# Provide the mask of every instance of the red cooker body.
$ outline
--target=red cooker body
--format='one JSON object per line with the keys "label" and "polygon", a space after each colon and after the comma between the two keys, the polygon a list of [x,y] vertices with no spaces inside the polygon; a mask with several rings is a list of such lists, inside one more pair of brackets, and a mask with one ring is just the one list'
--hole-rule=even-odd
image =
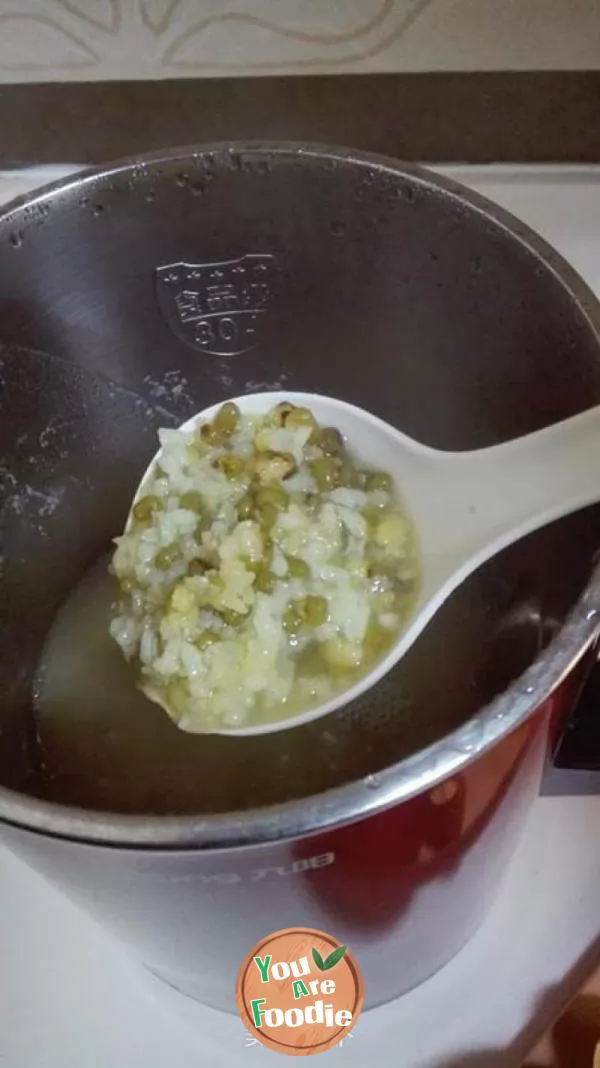
{"label": "red cooker body", "polygon": [[365,980],[365,1004],[370,1007],[397,996],[421,982],[453,956],[479,926],[497,892],[527,814],[537,794],[545,760],[583,682],[593,656],[591,649],[528,720],[456,774],[417,796],[358,822],[287,843],[226,850],[167,851],[119,849],[42,836],[3,825],[1,834],[12,850],[59,885],[126,943],[153,973],[188,995],[217,1008],[234,1011],[234,981],[240,961],[251,946],[272,931],[291,926],[309,926],[325,930],[352,946]]}

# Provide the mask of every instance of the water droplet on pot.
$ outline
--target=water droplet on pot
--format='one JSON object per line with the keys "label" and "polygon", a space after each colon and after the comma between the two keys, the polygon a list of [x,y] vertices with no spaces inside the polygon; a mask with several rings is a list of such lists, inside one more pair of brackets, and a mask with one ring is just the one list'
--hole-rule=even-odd
{"label": "water droplet on pot", "polygon": [[8,240],[12,247],[17,248],[21,247],[23,243],[24,239],[23,235],[21,231],[17,231],[10,233]]}
{"label": "water droplet on pot", "polygon": [[94,217],[100,216],[104,210],[104,204],[98,203],[93,206],[92,213]]}
{"label": "water droplet on pot", "polygon": [[371,774],[366,776],[364,780],[364,785],[368,788],[366,789],[375,790],[379,788],[381,784],[381,778],[375,774]]}
{"label": "water droplet on pot", "polygon": [[154,189],[149,189],[146,194],[146,199],[149,203],[150,202],[154,201],[156,197],[156,193]]}
{"label": "water droplet on pot", "polygon": [[598,615],[598,610],[596,609],[590,609],[586,614],[586,619],[589,620],[595,619]]}
{"label": "water droplet on pot", "polygon": [[176,185],[181,188],[184,188],[188,183],[188,174],[182,172],[177,175],[176,181]]}
{"label": "water droplet on pot", "polygon": [[201,196],[205,191],[206,187],[206,183],[198,180],[190,182],[189,187],[191,194],[195,196]]}

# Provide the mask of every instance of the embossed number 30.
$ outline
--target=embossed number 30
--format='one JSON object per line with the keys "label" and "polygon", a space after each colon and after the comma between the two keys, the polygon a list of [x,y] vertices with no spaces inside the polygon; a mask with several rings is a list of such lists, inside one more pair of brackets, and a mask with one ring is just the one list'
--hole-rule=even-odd
{"label": "embossed number 30", "polygon": [[212,321],[206,320],[200,321],[197,325],[196,332],[196,336],[198,343],[204,346],[213,346],[217,340],[227,343],[231,343],[237,335],[238,331],[238,325],[232,317],[225,316],[218,319],[216,323],[216,331]]}

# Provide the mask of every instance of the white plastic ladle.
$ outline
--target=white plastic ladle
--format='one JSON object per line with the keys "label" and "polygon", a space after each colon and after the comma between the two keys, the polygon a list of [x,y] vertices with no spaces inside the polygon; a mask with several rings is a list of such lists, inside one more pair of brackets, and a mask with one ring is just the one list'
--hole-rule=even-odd
{"label": "white plastic ladle", "polygon": [[[359,463],[389,472],[416,530],[420,555],[421,585],[410,616],[393,647],[365,676],[328,701],[285,720],[232,729],[219,727],[219,733],[242,735],[269,733],[313,720],[348,703],[379,681],[405,654],[446,599],[476,569],[507,546],[544,525],[600,500],[600,407],[593,408],[557,424],[497,446],[459,453],[435,450],[412,439],[370,413],[345,402],[316,394],[270,391],[233,399],[245,414],[263,414],[282,401],[310,408],[321,425],[336,427],[346,439],[351,454]],[[189,432],[215,416],[220,403],[192,417],[181,429]],[[159,450],[142,479],[133,504],[144,494],[144,486],[161,454]]]}

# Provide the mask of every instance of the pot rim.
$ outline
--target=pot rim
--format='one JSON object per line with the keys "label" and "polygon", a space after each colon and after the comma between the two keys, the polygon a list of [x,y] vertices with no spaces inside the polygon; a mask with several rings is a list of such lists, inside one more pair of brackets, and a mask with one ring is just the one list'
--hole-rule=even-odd
{"label": "pot rim", "polygon": [[[529,668],[469,721],[426,748],[377,773],[316,795],[253,809],[202,816],[122,815],[63,805],[28,796],[0,786],[0,821],[43,835],[65,838],[99,846],[173,851],[202,847],[204,851],[256,846],[313,835],[365,818],[415,796],[465,767],[526,720],[547,699],[593,643],[600,626],[600,564],[593,569],[588,585],[554,637]],[[105,181],[136,168],[194,162],[203,157],[236,154],[258,159],[266,155],[347,163],[410,180],[460,202],[507,233],[537,259],[541,267],[552,272],[588,322],[597,339],[600,359],[600,302],[568,262],[528,226],[502,208],[451,179],[414,164],[383,155],[311,143],[242,141],[209,143],[154,152],[80,171],[9,202],[0,212],[0,226],[6,225],[25,207]]]}

